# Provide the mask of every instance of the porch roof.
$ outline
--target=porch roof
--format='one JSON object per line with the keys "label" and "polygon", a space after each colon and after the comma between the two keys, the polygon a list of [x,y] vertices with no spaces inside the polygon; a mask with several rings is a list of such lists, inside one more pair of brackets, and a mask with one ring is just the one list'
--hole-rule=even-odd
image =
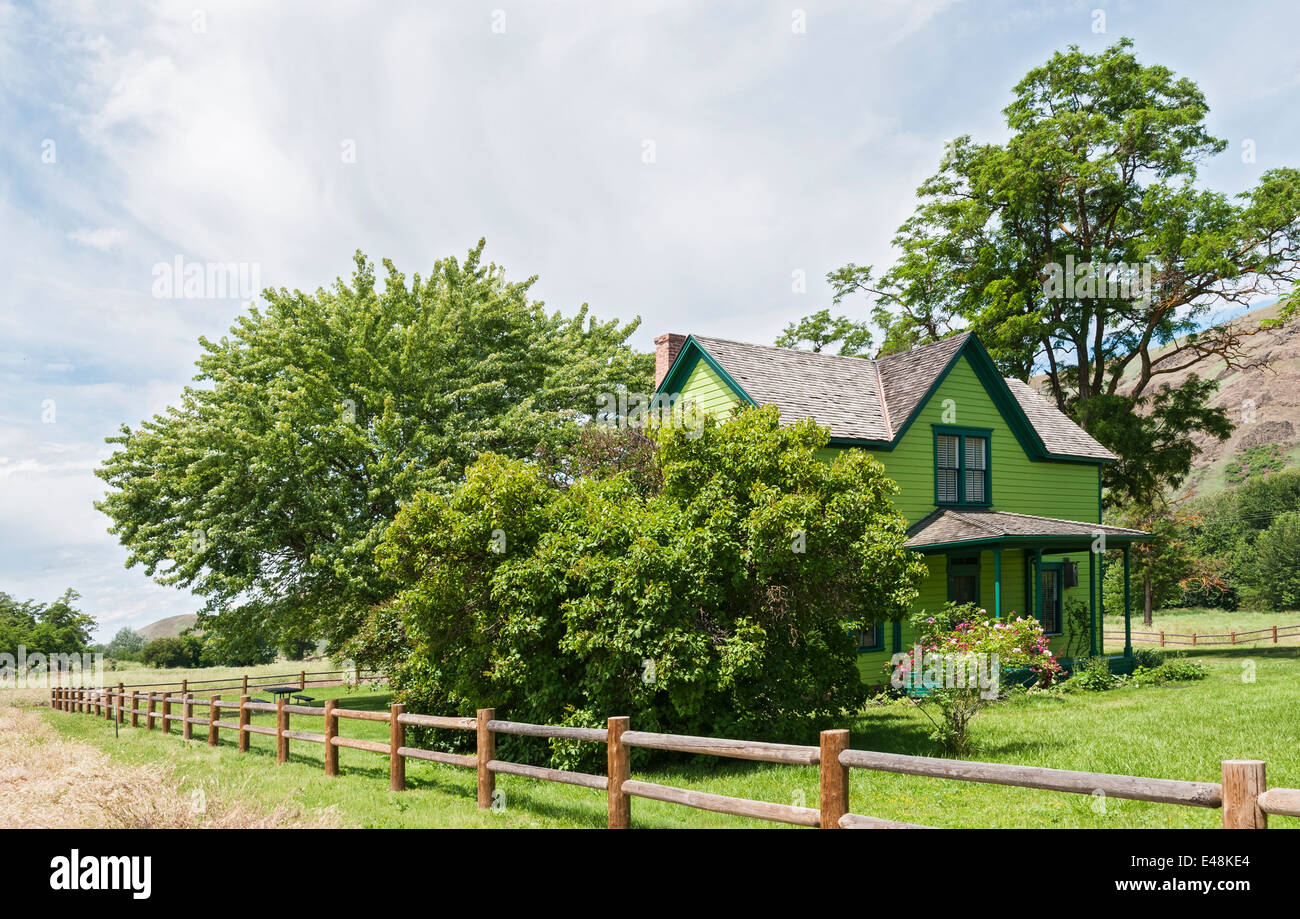
{"label": "porch roof", "polygon": [[939,508],[908,528],[908,548],[923,552],[977,545],[1066,546],[1086,547],[1099,535],[1104,534],[1107,542],[1119,545],[1151,540],[1152,534],[1139,530],[1094,523],[988,510]]}

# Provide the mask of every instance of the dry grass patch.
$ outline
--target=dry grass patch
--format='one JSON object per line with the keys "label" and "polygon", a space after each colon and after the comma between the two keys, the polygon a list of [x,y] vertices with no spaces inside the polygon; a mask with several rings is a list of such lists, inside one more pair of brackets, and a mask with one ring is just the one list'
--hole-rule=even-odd
{"label": "dry grass patch", "polygon": [[269,811],[252,805],[227,789],[217,790],[211,783],[185,789],[170,765],[125,766],[90,745],[63,739],[38,714],[0,704],[0,828],[260,828],[331,827],[339,825],[332,808],[310,813],[286,800]]}

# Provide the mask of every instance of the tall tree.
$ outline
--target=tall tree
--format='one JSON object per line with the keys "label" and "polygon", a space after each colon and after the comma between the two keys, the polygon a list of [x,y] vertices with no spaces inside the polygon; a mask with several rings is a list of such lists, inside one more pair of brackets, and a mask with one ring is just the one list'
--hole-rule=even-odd
{"label": "tall tree", "polygon": [[[1207,103],[1197,85],[1161,66],[1139,63],[1127,38],[1097,55],[1071,47],[1025,75],[1004,112],[1011,137],[1004,143],[978,143],[966,135],[949,142],[938,172],[918,189],[919,206],[894,238],[901,256],[876,280],[871,266],[851,264],[827,275],[838,301],[859,293],[873,299],[872,319],[885,333],[883,352],[902,350],[962,329],[976,330],[1005,374],[1024,379],[1043,372],[1049,397],[1107,444],[1135,458],[1169,447],[1157,463],[1185,476],[1183,439],[1194,430],[1218,435],[1226,419],[1207,405],[1213,389],[1201,387],[1179,402],[1182,437],[1162,443],[1158,423],[1145,432],[1120,423],[1151,409],[1150,401],[1180,401],[1162,393],[1167,379],[1213,360],[1235,365],[1243,358],[1243,340],[1261,328],[1241,320],[1201,330],[1212,310],[1286,292],[1300,274],[1300,169],[1280,168],[1264,172],[1255,187],[1235,198],[1197,185],[1197,166],[1228,146],[1206,130]],[[1113,500],[1133,500],[1130,474],[1114,469],[1107,482]],[[1295,304],[1287,304],[1281,318],[1290,319]]]}
{"label": "tall tree", "polygon": [[46,604],[30,600],[20,602],[0,591],[0,652],[16,655],[19,646],[24,646],[28,653],[37,652],[44,654],[82,654],[89,648],[91,634],[96,624],[94,617],[76,608],[75,604],[81,595],[69,587],[56,601]]}
{"label": "tall tree", "polygon": [[448,490],[484,450],[525,459],[575,415],[595,412],[598,394],[622,385],[647,392],[654,358],[631,350],[626,341],[639,324],[589,320],[585,304],[572,318],[550,313],[528,295],[535,278],[511,283],[497,265],[482,263],[483,240],[464,257],[438,260],[427,278],[407,279],[386,259],[387,278],[378,283],[371,263],[358,251],[352,280],[314,293],[266,289],[264,308],[252,308],[219,342],[202,339],[196,386],[187,387],[178,405],[108,440],[118,448],[97,472],[112,488],[99,507],[114,521],[111,530],[130,551],[127,565],[140,565],[159,582],[190,588],[208,598],[201,624],[219,634],[225,621],[242,631],[261,631],[269,641],[318,635],[337,643],[352,633],[364,608],[386,596],[392,585],[374,563],[374,549],[402,503],[421,490]]}

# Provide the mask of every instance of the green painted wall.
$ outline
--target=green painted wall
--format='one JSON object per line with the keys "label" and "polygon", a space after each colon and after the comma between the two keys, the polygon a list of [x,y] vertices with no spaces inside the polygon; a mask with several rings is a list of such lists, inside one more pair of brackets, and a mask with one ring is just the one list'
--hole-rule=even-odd
{"label": "green painted wall", "polygon": [[[992,508],[996,510],[1099,523],[1098,488],[1099,467],[1094,464],[1030,460],[964,355],[931,395],[894,449],[870,451],[901,489],[894,502],[911,523],[934,511],[934,425],[991,429]],[[723,416],[741,399],[705,361],[699,360],[682,387],[682,393],[694,397],[706,412]],[[1028,612],[1026,562],[1021,548],[1002,550],[1002,615]],[[915,608],[936,610],[947,601],[947,561],[944,555],[927,556],[930,573],[923,584]],[[892,627],[887,627],[885,651],[860,654],[858,663],[867,683],[884,683],[884,667],[894,650]],[[1081,586],[1065,590],[1065,602],[1075,599],[1088,604],[1088,554],[1079,552],[1071,556],[1050,555],[1044,561],[1079,561]],[[981,552],[981,605],[992,611],[994,602],[994,552],[990,548]],[[905,623],[902,630],[902,647],[907,648],[914,638]],[[1053,638],[1051,645],[1058,654],[1068,637]],[[843,447],[827,447],[821,454],[828,459]]]}
{"label": "green painted wall", "polygon": [[724,417],[738,404],[742,401],[728,384],[703,360],[699,360],[689,375],[681,391],[683,395],[694,399],[702,411],[713,416]]}

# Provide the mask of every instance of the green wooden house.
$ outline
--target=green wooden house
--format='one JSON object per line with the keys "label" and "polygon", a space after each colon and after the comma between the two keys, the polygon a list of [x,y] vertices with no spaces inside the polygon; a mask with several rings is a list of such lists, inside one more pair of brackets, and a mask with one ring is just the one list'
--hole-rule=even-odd
{"label": "green wooden house", "polygon": [[[1056,654],[1065,659],[1102,652],[1102,548],[1122,557],[1125,584],[1124,655],[1113,667],[1131,666],[1129,564],[1130,544],[1150,538],[1149,533],[1101,524],[1101,471],[1116,457],[1024,382],[1002,377],[976,335],[964,332],[914,350],[873,360],[749,344],[695,335],[664,335],[657,338],[656,388],[665,398],[692,398],[705,412],[722,417],[738,405],[776,405],[785,421],[808,416],[831,430],[829,450],[862,449],[871,452],[901,489],[895,503],[909,520],[909,546],[923,555],[929,571],[916,606],[934,611],[946,601],[973,601],[999,616],[1033,615],[1042,622]],[[879,623],[859,635],[861,669],[868,682],[882,682],[889,656],[910,646],[911,635],[905,623]]]}

